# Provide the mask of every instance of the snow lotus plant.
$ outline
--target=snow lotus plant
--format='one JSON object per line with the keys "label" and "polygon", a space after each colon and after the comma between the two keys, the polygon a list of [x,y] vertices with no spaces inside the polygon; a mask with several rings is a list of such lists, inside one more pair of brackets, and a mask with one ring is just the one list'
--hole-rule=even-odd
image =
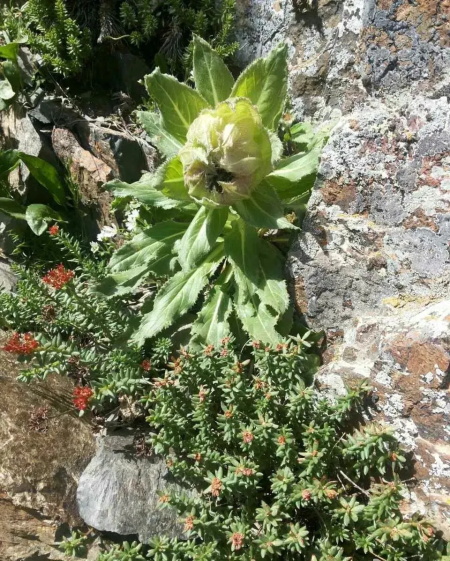
{"label": "snow lotus plant", "polygon": [[158,290],[150,309],[145,311],[134,341],[142,343],[176,322],[193,308],[200,309],[192,327],[192,340],[199,344],[218,344],[237,325],[254,339],[268,344],[277,343],[281,334],[288,334],[291,325],[290,302],[283,274],[284,257],[267,235],[268,231],[298,228],[285,216],[307,200],[318,163],[322,141],[309,137],[303,152],[288,158],[282,158],[283,146],[277,134],[285,104],[287,89],[287,49],[285,45],[278,46],[265,58],[257,60],[244,71],[236,81],[217,53],[202,39],[195,37],[193,63],[194,89],[157,69],[145,78],[145,85],[159,112],[140,112],[138,117],[165,159],[161,167],[132,185],[115,180],[107,185],[119,197],[133,197],[149,206],[157,220],[116,252],[109,265],[111,275],[103,284],[104,290],[113,295],[132,290],[148,277],[168,277],[168,281]]}

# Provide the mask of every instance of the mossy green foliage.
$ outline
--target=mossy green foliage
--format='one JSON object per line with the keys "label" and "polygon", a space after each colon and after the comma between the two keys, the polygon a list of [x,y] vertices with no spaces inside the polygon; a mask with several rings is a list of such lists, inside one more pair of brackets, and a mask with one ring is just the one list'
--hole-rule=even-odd
{"label": "mossy green foliage", "polygon": [[6,31],[10,40],[25,39],[34,53],[40,57],[44,67],[67,77],[80,74],[98,53],[97,45],[109,43],[110,47],[123,49],[126,44],[136,53],[144,57],[150,65],[158,65],[178,74],[184,74],[190,61],[191,51],[188,47],[194,33],[212,40],[217,49],[225,56],[229,56],[235,52],[238,44],[232,41],[235,9],[235,0],[162,0],[118,0],[106,2],[102,0],[89,0],[82,2],[71,0],[30,0],[18,8],[3,7],[0,12],[0,31]]}

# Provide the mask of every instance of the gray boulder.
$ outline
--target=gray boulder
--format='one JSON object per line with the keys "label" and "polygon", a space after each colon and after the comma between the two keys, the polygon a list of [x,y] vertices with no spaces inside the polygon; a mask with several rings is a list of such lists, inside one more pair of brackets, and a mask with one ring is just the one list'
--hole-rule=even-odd
{"label": "gray boulder", "polygon": [[162,510],[158,508],[159,491],[176,488],[182,490],[172,482],[163,459],[156,456],[151,458],[136,457],[131,434],[124,434],[99,437],[97,451],[94,457],[81,476],[77,492],[77,498],[80,515],[86,523],[98,530],[112,532],[125,536],[138,534],[140,541],[144,542],[157,535],[164,535],[172,537],[180,535],[181,531],[176,512],[169,509]]}

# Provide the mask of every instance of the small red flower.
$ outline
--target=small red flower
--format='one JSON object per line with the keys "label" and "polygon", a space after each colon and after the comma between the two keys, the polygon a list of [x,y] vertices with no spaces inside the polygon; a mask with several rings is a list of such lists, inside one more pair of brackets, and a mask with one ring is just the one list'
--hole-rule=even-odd
{"label": "small red flower", "polygon": [[140,365],[143,370],[147,372],[151,370],[151,361],[147,359],[146,359],[142,361],[141,365]]}
{"label": "small red flower", "polygon": [[59,226],[55,224],[50,227],[48,231],[51,236],[56,236],[59,232]]}
{"label": "small red flower", "polygon": [[284,445],[286,444],[286,440],[285,436],[281,435],[280,435],[277,440],[278,444],[280,445]]}
{"label": "small red flower", "polygon": [[7,342],[1,349],[6,352],[21,354],[26,355],[32,354],[39,346],[39,344],[30,333],[20,334],[16,332],[9,338]]}
{"label": "small red flower", "polygon": [[311,500],[311,496],[312,496],[310,491],[306,489],[302,491],[302,496],[303,500],[307,501]]}
{"label": "small red flower", "polygon": [[73,403],[76,409],[81,411],[86,409],[88,405],[88,402],[94,393],[91,388],[78,386],[73,389]]}
{"label": "small red flower", "polygon": [[56,289],[60,289],[71,280],[74,278],[75,274],[73,271],[65,269],[65,267],[61,264],[55,268],[49,271],[42,279],[43,282],[51,286]]}

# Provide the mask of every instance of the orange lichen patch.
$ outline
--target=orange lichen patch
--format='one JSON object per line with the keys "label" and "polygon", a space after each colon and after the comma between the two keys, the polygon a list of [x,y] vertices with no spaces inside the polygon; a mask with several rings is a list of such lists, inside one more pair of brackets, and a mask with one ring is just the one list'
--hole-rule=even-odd
{"label": "orange lichen patch", "polygon": [[432,217],[428,216],[424,213],[423,209],[417,209],[414,213],[404,220],[403,227],[407,229],[415,229],[421,227],[429,228],[436,233],[439,229]]}
{"label": "orange lichen patch", "polygon": [[406,368],[412,375],[419,376],[435,372],[437,368],[443,372],[447,371],[450,366],[450,355],[440,346],[430,343],[410,342],[404,336],[400,336],[391,343],[389,352],[401,366]]}
{"label": "orange lichen patch", "polygon": [[352,182],[347,182],[344,178],[340,178],[337,180],[325,182],[321,190],[322,197],[325,203],[329,205],[338,205],[343,211],[348,211],[351,203],[356,200],[357,192],[356,185]]}

